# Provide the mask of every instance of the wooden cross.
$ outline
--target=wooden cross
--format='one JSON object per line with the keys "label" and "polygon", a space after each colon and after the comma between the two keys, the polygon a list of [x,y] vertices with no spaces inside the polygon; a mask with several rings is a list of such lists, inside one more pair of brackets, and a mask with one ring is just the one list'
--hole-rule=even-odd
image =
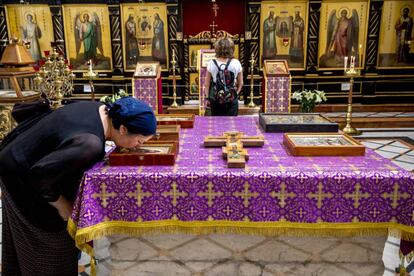
{"label": "wooden cross", "polygon": [[264,136],[245,136],[244,133],[236,131],[230,131],[228,132],[224,132],[222,136],[206,136],[204,140],[204,147],[211,147],[222,146],[222,152],[223,158],[227,159],[228,167],[235,168],[245,168],[245,163],[248,159],[248,154],[247,150],[243,149],[243,146],[260,147],[264,145]]}
{"label": "wooden cross", "polygon": [[396,182],[394,185],[394,189],[393,193],[384,193],[383,192],[382,197],[386,199],[391,197],[392,201],[391,207],[395,209],[398,205],[398,200],[401,198],[406,199],[410,197],[409,194],[408,195],[405,191],[403,194],[398,194],[399,186]]}
{"label": "wooden cross", "polygon": [[295,193],[291,192],[290,193],[286,193],[286,185],[284,181],[283,183],[282,181],[281,188],[280,192],[278,192],[272,191],[270,195],[275,198],[277,198],[280,202],[280,206],[283,208],[286,204],[285,199],[291,197],[289,198],[293,198],[296,196]]}
{"label": "wooden cross", "polygon": [[150,192],[142,192],[142,187],[140,182],[138,182],[136,187],[137,187],[136,191],[134,192],[129,192],[127,195],[127,196],[136,198],[137,199],[137,203],[140,208],[142,204],[142,199],[145,197],[149,197],[153,194]]}
{"label": "wooden cross", "polygon": [[105,209],[107,206],[107,200],[108,198],[116,196],[117,194],[113,192],[111,193],[107,193],[106,188],[107,188],[105,183],[102,183],[101,186],[101,193],[97,193],[92,195],[93,199],[100,198],[102,202],[102,205]]}
{"label": "wooden cross", "polygon": [[354,200],[354,204],[353,204],[355,208],[358,208],[359,206],[359,199],[362,198],[367,198],[369,197],[369,193],[360,193],[361,186],[360,183],[357,183],[355,187],[355,193],[345,193],[344,196],[346,198],[351,198]]}
{"label": "wooden cross", "polygon": [[327,198],[331,198],[333,197],[332,193],[323,193],[323,187],[322,182],[319,182],[318,185],[318,193],[310,193],[308,194],[308,198],[313,199],[313,198],[317,199],[317,207],[320,208],[321,208],[323,199]]}
{"label": "wooden cross", "polygon": [[208,189],[207,192],[201,192],[197,193],[197,196],[205,197],[206,196],[208,200],[208,205],[210,208],[213,204],[213,201],[215,197],[219,197],[223,196],[223,192],[213,192],[213,184],[210,180],[207,185]]}
{"label": "wooden cross", "polygon": [[254,193],[249,192],[249,183],[247,180],[244,185],[244,191],[242,192],[234,192],[233,194],[237,197],[242,197],[244,200],[244,206],[247,207],[248,207],[249,203],[249,199],[252,197],[255,198],[259,195],[258,194],[257,192],[252,192]]}
{"label": "wooden cross", "polygon": [[162,195],[166,197],[168,196],[172,196],[172,202],[173,206],[176,206],[177,204],[177,198],[180,197],[184,197],[188,195],[186,192],[178,192],[177,187],[177,183],[175,182],[173,182],[172,187],[172,191],[166,192],[165,191]]}
{"label": "wooden cross", "polygon": [[246,136],[243,132],[233,131],[227,131],[229,132],[224,132],[222,136],[206,136],[204,140],[204,146],[207,147],[214,147],[225,146],[228,139],[230,139],[235,142],[239,139],[241,141],[244,147],[262,147],[264,144],[264,137],[260,135],[261,136]]}

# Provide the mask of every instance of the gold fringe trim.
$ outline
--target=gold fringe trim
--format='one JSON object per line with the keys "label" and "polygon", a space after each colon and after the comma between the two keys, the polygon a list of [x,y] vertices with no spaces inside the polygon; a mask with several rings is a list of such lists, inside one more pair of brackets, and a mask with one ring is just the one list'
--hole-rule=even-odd
{"label": "gold fringe trim", "polygon": [[86,243],[94,239],[98,239],[104,236],[118,234],[124,234],[134,236],[140,236],[145,234],[158,233],[179,233],[196,234],[224,233],[247,234],[269,236],[278,236],[282,235],[302,237],[309,236],[337,236],[335,237],[386,235],[389,231],[394,236],[402,238],[406,240],[414,240],[414,227],[407,226],[395,223],[366,223],[362,222],[354,223],[304,223],[282,222],[255,222],[233,221],[196,221],[186,222],[173,220],[138,222],[112,221],[103,222],[87,228],[78,229],[71,219],[68,224],[68,230],[80,249]]}

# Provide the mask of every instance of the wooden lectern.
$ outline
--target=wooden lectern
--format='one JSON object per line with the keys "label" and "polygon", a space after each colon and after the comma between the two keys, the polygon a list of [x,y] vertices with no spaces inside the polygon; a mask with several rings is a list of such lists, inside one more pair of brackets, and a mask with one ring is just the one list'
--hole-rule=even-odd
{"label": "wooden lectern", "polygon": [[134,97],[147,103],[153,110],[157,114],[161,114],[163,109],[162,104],[162,92],[161,73],[160,66],[159,62],[138,62],[133,77],[132,81],[133,93],[133,97]]}
{"label": "wooden lectern", "polygon": [[282,113],[290,112],[291,79],[287,62],[286,60],[265,60],[263,72],[264,72],[264,81],[262,85],[262,112],[284,112]]}
{"label": "wooden lectern", "polygon": [[199,64],[198,62],[199,80],[199,115],[204,115],[206,110],[206,106],[207,98],[209,91],[206,91],[206,82],[207,70],[207,66],[210,60],[215,58],[215,50],[213,49],[201,49],[198,53],[198,58]]}

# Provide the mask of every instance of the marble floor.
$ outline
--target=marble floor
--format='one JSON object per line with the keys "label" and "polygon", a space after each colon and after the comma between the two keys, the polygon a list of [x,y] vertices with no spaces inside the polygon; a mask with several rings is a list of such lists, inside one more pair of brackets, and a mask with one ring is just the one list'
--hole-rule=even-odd
{"label": "marble floor", "polygon": [[[102,239],[95,242],[98,275],[111,275],[166,276],[179,275],[206,276],[215,275],[219,276],[230,275],[262,276],[303,275],[348,275],[352,276],[361,275],[382,275],[389,276],[394,275],[395,268],[399,262],[399,240],[393,237],[318,238],[303,238],[281,237],[272,238],[259,236],[220,234],[202,235],[195,236],[182,234],[166,235],[168,234],[147,236],[136,239],[120,236]],[[391,160],[397,165],[406,170],[414,172],[414,128],[412,129],[362,129],[364,134],[358,137],[367,147],[372,149],[380,155]],[[82,254],[79,264],[79,275],[86,276],[90,273],[89,256]]]}

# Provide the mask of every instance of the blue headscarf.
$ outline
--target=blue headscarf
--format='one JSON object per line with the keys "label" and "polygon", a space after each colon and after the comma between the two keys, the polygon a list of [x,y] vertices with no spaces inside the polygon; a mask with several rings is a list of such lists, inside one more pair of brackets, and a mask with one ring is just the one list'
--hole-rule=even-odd
{"label": "blue headscarf", "polygon": [[119,129],[120,125],[124,125],[128,130],[128,132],[136,134],[148,135],[152,135],[156,133],[156,124],[157,126],[156,118],[152,109],[145,103],[132,97],[124,97],[119,99],[112,104],[107,104],[107,109],[109,117],[112,118],[113,126],[117,129]]}

